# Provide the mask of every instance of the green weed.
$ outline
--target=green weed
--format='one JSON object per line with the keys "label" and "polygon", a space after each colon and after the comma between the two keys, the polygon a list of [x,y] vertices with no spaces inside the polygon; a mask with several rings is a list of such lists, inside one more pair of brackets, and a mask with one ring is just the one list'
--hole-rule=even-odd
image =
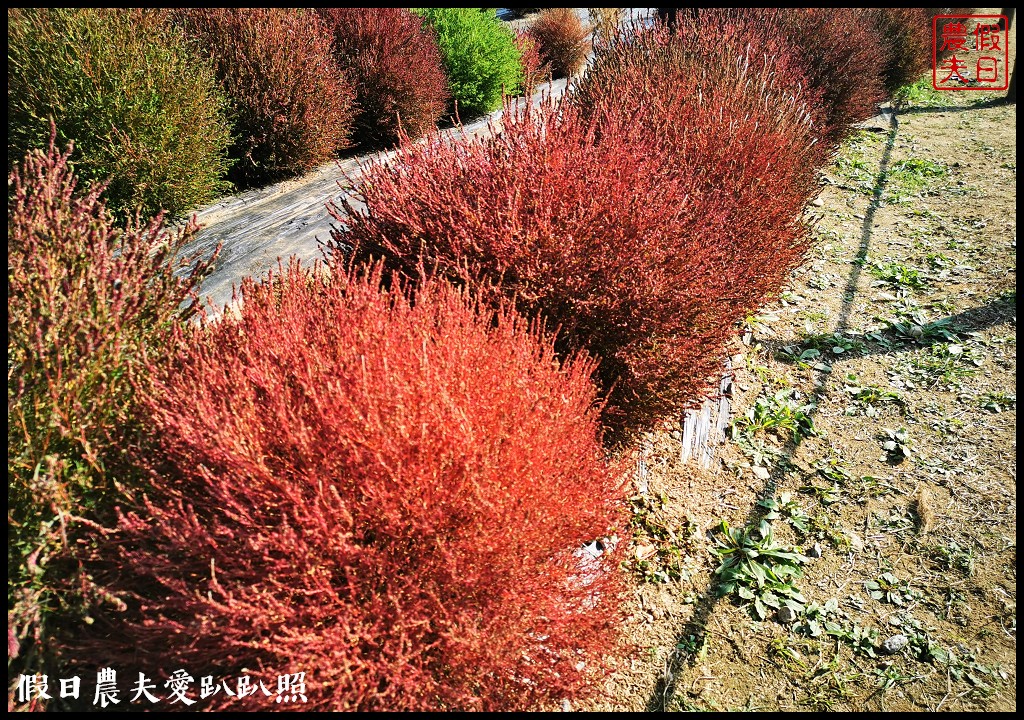
{"label": "green weed", "polygon": [[809,560],[795,550],[776,541],[769,522],[763,519],[756,530],[732,528],[723,520],[719,527],[721,536],[714,551],[722,560],[715,572],[719,579],[718,596],[737,594],[745,606],[749,605],[755,618],[762,621],[768,616],[769,608],[778,610],[784,603],[797,613],[803,610],[806,600],[792,581],[802,576],[802,565]]}
{"label": "green weed", "polygon": [[799,403],[795,389],[785,388],[770,396],[760,396],[755,402],[754,406],[748,409],[744,415],[734,420],[732,434],[734,438],[745,432],[754,433],[768,431],[778,434],[782,432],[789,432],[797,444],[804,438],[816,435],[812,415],[816,408],[815,403]]}
{"label": "green weed", "polygon": [[902,264],[894,262],[875,262],[870,264],[870,272],[877,279],[872,285],[879,286],[886,286],[895,290],[906,291],[912,290],[916,291],[925,289],[928,285],[926,277],[920,270],[908,267]]}
{"label": "green weed", "polygon": [[885,404],[895,404],[905,415],[907,408],[907,403],[899,393],[870,385],[860,385],[855,374],[847,374],[846,379],[848,384],[844,386],[844,392],[850,395],[852,404],[845,408],[844,414],[849,416],[862,414],[868,417],[878,417],[878,407]]}
{"label": "green weed", "polygon": [[663,493],[649,494],[631,497],[630,504],[632,512],[631,523],[636,550],[630,562],[633,570],[645,582],[664,583],[689,577],[685,552],[692,532],[692,524],[687,520],[687,527],[667,521],[664,510],[668,497]]}

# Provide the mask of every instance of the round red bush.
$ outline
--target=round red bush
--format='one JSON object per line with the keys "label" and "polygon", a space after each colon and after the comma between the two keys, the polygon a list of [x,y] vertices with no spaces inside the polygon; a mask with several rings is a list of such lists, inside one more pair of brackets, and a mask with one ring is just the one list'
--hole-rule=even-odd
{"label": "round red bush", "polygon": [[865,11],[866,18],[872,21],[877,33],[876,38],[883,51],[884,61],[881,72],[886,93],[891,94],[904,85],[917,81],[931,66],[933,59],[933,11],[923,8],[872,8]]}
{"label": "round red bush", "polygon": [[407,277],[415,277],[420,262],[458,281],[492,285],[494,294],[529,316],[541,315],[559,330],[558,350],[566,354],[582,349],[600,359],[598,374],[606,402],[603,419],[613,434],[641,429],[678,412],[698,397],[721,366],[720,349],[738,321],[780,286],[806,247],[799,215],[812,190],[816,145],[807,119],[793,96],[762,84],[762,75],[741,76],[742,62],[737,54],[690,55],[686,45],[660,32],[630,45],[632,53],[602,86],[613,91],[586,114],[574,101],[505,113],[500,134],[459,143],[440,139],[404,149],[391,163],[369,167],[352,201],[333,211],[340,225],[332,235],[335,256],[380,257]]}
{"label": "round red bush", "polygon": [[540,12],[528,29],[528,33],[538,44],[541,57],[551,65],[553,77],[570,77],[575,74],[583,67],[591,47],[591,31],[581,20],[575,9],[569,8],[548,8]]}
{"label": "round red bush", "polygon": [[284,8],[187,8],[170,11],[203,53],[213,61],[218,79],[230,101],[234,140],[230,155],[236,161],[228,177],[241,187],[258,186],[304,172],[335,157],[339,151],[349,146],[355,95],[350,78],[337,66],[332,53],[330,36],[315,12]]}
{"label": "round red bush", "polygon": [[811,86],[821,92],[821,103],[824,110],[824,125],[832,129],[825,139],[831,143],[838,143],[850,130],[850,126],[873,116],[878,112],[878,105],[886,99],[883,71],[887,52],[878,37],[870,17],[863,10],[852,8],[825,8],[821,9],[786,9],[779,11],[787,27],[791,44],[800,55]]}
{"label": "round red bush", "polygon": [[[381,293],[379,272],[328,281],[293,266],[281,277],[259,285],[246,281],[239,315],[182,335],[177,362],[160,369],[149,408],[157,449],[141,460],[153,473],[152,488],[123,518],[100,552],[92,572],[130,605],[124,621],[113,627],[102,623],[80,654],[154,676],[181,667],[222,678],[256,673],[274,689],[278,675],[305,672],[307,710],[518,709],[587,692],[616,641],[622,577],[614,553],[586,562],[580,544],[608,535],[620,521],[620,471],[606,461],[595,419],[592,363],[583,358],[559,364],[549,343],[511,313],[487,313],[446,284],[424,283],[412,299],[396,287]],[[246,699],[217,694],[203,701],[202,709],[266,709],[263,693]]]}
{"label": "round red bush", "polygon": [[359,111],[355,124],[354,139],[360,144],[375,146],[395,143],[402,133],[414,138],[421,136],[435,127],[447,108],[450,97],[441,54],[434,30],[405,8],[319,8],[319,12],[332,35],[334,56],[340,67],[347,70],[355,86]]}

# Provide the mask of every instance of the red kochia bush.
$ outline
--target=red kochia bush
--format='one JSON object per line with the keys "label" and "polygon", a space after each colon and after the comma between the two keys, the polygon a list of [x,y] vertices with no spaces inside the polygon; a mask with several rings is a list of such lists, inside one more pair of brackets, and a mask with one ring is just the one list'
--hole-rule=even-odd
{"label": "red kochia bush", "polygon": [[405,8],[319,8],[319,12],[332,35],[334,55],[340,67],[348,71],[355,85],[359,109],[354,138],[359,144],[376,145],[395,143],[403,132],[414,139],[433,129],[446,110],[450,97],[441,54],[434,30]]}
{"label": "red kochia bush", "polygon": [[617,88],[588,119],[574,102],[506,113],[500,135],[455,143],[440,139],[404,149],[392,164],[371,166],[355,197],[366,209],[345,201],[332,211],[341,225],[331,234],[337,256],[352,251],[357,258],[384,256],[391,267],[413,277],[420,261],[457,280],[496,283],[496,291],[531,316],[539,312],[560,328],[558,347],[563,353],[582,349],[600,358],[599,375],[607,401],[605,419],[612,430],[635,430],[682,408],[699,394],[720,363],[718,352],[734,321],[757,306],[799,260],[804,246],[798,217],[810,191],[815,153],[808,123],[791,96],[766,90],[759,77],[742,76],[743,61],[734,51],[697,58],[663,32],[620,45],[620,52],[634,53],[608,88]]}
{"label": "red kochia bush", "polygon": [[188,8],[171,11],[204,53],[212,59],[217,76],[230,100],[235,139],[230,155],[236,161],[229,178],[243,187],[257,186],[300,173],[334,158],[339,150],[348,147],[354,108],[354,92],[350,78],[339,69],[333,58],[330,37],[316,13],[286,8]]}
{"label": "red kochia bush", "polygon": [[550,79],[551,73],[550,63],[546,62],[542,57],[537,43],[530,34],[524,31],[519,31],[516,35],[515,41],[520,53],[523,76],[523,94],[529,98],[542,83]]}
{"label": "red kochia bush", "polygon": [[[244,283],[240,315],[182,335],[177,362],[162,369],[148,410],[159,448],[145,461],[154,472],[152,491],[120,521],[97,575],[108,579],[141,614],[93,644],[94,656],[135,669],[185,667],[232,678],[246,668],[275,684],[277,675],[305,672],[309,710],[511,709],[582,693],[615,644],[621,578],[615,557],[583,563],[580,543],[607,535],[619,520],[619,471],[605,462],[595,418],[590,360],[555,361],[550,343],[509,312],[487,313],[446,284],[427,283],[411,298],[401,291],[380,292],[380,271],[326,281],[293,265],[282,276],[264,284]],[[245,700],[219,693],[203,709],[266,708],[263,693]]]}
{"label": "red kochia bush", "polygon": [[548,8],[540,12],[528,29],[528,33],[538,44],[541,57],[550,63],[554,77],[570,77],[581,69],[591,48],[591,30],[584,25],[576,11],[571,8]]}
{"label": "red kochia bush", "polygon": [[884,62],[881,71],[884,88],[889,95],[904,85],[914,82],[931,67],[933,44],[932,10],[923,8],[872,8],[864,11],[865,17],[872,22],[876,31],[876,38],[883,51]]}
{"label": "red kochia bush", "polygon": [[774,85],[788,90],[804,101],[814,121],[816,134],[828,144],[836,144],[849,130],[849,125],[875,115],[879,103],[885,99],[882,75],[887,53],[879,39],[872,16],[861,9],[842,8],[808,9],[733,8],[729,9],[704,9],[678,14],[673,29],[690,45],[704,53],[712,52],[716,42],[739,45],[756,69],[771,64]]}
{"label": "red kochia bush", "polygon": [[834,130],[828,138],[829,142],[838,142],[849,130],[849,126],[875,115],[879,104],[885,100],[885,90],[882,75],[886,54],[870,20],[861,9],[845,8],[826,8],[822,9],[780,9],[791,44],[799,53],[811,86],[821,92],[821,101],[825,111],[825,123]]}

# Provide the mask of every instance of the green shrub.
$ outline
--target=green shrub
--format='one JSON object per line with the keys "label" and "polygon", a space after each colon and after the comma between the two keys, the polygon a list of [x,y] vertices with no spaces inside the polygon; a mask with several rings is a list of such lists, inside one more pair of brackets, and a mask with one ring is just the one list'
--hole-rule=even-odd
{"label": "green shrub", "polygon": [[8,173],[30,149],[45,149],[49,136],[51,119],[56,123],[59,143],[74,141],[77,152],[75,171],[84,182],[109,181],[106,195],[108,208],[121,219],[140,209],[149,218],[163,209],[176,216],[211,200],[227,188],[223,178],[227,168],[226,151],[230,139],[223,98],[209,67],[201,64],[186,50],[182,36],[152,14],[137,10],[21,8],[8,11],[8,110],[9,114]]}
{"label": "green shrub", "polygon": [[49,640],[54,610],[63,613],[89,599],[89,583],[74,571],[76,543],[99,520],[107,519],[114,500],[130,481],[120,469],[121,450],[143,438],[134,413],[135,390],[147,379],[143,360],[156,360],[163,347],[164,330],[189,316],[195,288],[209,264],[201,261],[187,268],[179,262],[179,250],[194,235],[194,223],[173,236],[163,229],[161,215],[146,223],[115,224],[100,198],[101,184],[79,194],[66,154],[55,152],[52,137],[48,153],[34,151],[9,176],[8,235],[8,466],[9,670],[45,674],[49,652],[57,645]]}
{"label": "green shrub", "polygon": [[456,112],[464,119],[496,110],[501,104],[503,94],[516,94],[522,85],[523,75],[520,56],[514,33],[501,22],[493,9],[482,10],[463,8],[429,8],[415,10],[436,29]]}

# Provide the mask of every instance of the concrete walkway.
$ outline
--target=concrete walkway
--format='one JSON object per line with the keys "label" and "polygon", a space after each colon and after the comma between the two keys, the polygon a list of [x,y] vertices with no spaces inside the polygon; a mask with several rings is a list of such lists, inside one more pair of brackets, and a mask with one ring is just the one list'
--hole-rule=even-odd
{"label": "concrete walkway", "polygon": [[[375,159],[387,160],[395,156],[395,150],[351,157],[326,163],[300,177],[262,188],[227,197],[194,212],[201,229],[186,249],[186,253],[209,257],[219,243],[222,249],[213,271],[201,287],[200,293],[218,312],[231,303],[234,288],[246,277],[261,277],[293,255],[306,265],[322,257],[321,243],[329,240],[333,221],[325,207],[359,182],[365,167]],[[443,130],[440,134],[453,138],[468,137],[500,129],[502,109],[462,127]],[[542,87],[529,101],[538,103],[544,95],[557,99],[566,91],[566,79],[560,79]],[[647,19],[653,10],[648,8],[630,8],[625,23]],[[577,8],[582,20],[587,21],[587,9]],[[528,98],[516,99],[517,107]]]}
{"label": "concrete walkway", "polygon": [[[201,286],[201,292],[218,311],[231,302],[234,287],[245,277],[260,277],[293,255],[305,265],[322,256],[320,243],[329,241],[333,220],[325,209],[329,202],[336,201],[360,181],[364,169],[375,160],[387,160],[397,155],[395,150],[331,161],[298,178],[228,197],[194,212],[201,229],[184,252],[209,257],[219,243],[223,246],[213,272]],[[444,130],[440,133],[453,139],[473,136],[499,129],[503,110],[499,111],[461,127]],[[549,84],[530,100],[537,101],[543,91],[556,98],[565,92],[566,81],[562,79]],[[517,98],[517,106],[528,99]]]}

